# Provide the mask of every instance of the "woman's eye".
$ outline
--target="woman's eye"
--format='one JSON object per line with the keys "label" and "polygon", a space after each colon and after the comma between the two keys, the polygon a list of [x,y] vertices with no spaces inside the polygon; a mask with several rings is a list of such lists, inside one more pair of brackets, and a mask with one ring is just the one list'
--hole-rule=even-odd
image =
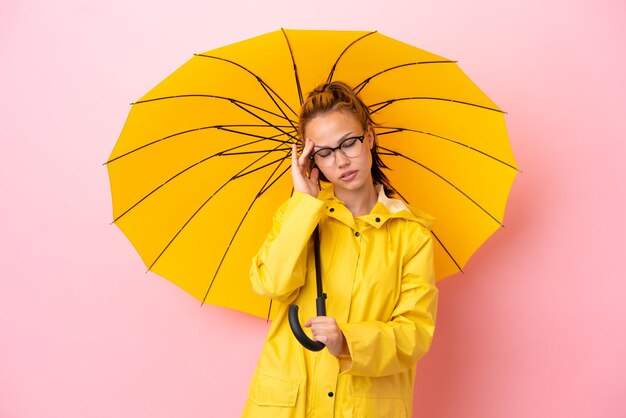
{"label": "woman's eye", "polygon": [[358,140],[355,136],[354,138],[349,138],[344,141],[341,145],[341,148],[344,149],[352,147],[356,142]]}
{"label": "woman's eye", "polygon": [[322,149],[317,152],[316,155],[317,156],[321,158],[325,158],[329,157],[332,153],[332,150],[328,149]]}

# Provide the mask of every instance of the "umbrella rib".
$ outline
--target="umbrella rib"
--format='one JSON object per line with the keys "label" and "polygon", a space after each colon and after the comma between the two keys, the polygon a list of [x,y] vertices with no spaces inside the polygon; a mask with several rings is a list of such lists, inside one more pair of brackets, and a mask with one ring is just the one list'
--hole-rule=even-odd
{"label": "umbrella rib", "polygon": [[[283,135],[283,131],[279,129],[281,133],[269,137],[250,133],[242,131],[234,130],[226,128],[222,128],[222,130],[233,133],[262,139],[270,141],[278,142],[284,144],[290,143],[293,138],[290,133],[284,133],[290,138],[286,140],[281,140],[277,138]],[[287,128],[290,126],[265,126],[259,125],[259,126],[277,129],[278,128]]]}
{"label": "umbrella rib", "polygon": [[272,305],[272,301],[274,300],[270,299],[269,304],[267,316],[266,321],[269,322],[271,313]]}
{"label": "umbrella rib", "polygon": [[286,159],[282,159],[280,163],[276,165],[276,166],[260,190],[254,197],[250,205],[241,219],[227,246],[217,267],[212,278],[208,288],[202,301],[202,304],[204,304],[219,272],[224,261],[229,252],[230,248],[243,224],[249,214],[251,209],[261,195],[261,193],[266,187],[269,181],[274,175],[282,163]]}
{"label": "umbrella rib", "polygon": [[344,49],[340,54],[333,65],[329,74],[327,78],[327,83],[330,83],[333,79],[334,73],[339,62],[347,51],[350,48],[355,44],[360,41],[367,37],[377,33],[377,31],[373,31],[361,36],[353,41],[348,45],[344,48]]}
{"label": "umbrella rib", "polygon": [[415,133],[426,135],[446,141],[466,148],[472,151],[480,154],[491,159],[512,169],[518,172],[518,168],[486,152],[471,146],[459,141],[446,137],[429,132],[407,128],[403,128],[389,127],[385,126],[385,128],[392,129],[391,131],[378,133],[378,136],[388,135],[403,132],[405,131]]}
{"label": "umbrella rib", "polygon": [[460,272],[463,272],[463,270],[459,264],[436,234],[435,233],[434,231],[430,231],[436,240],[443,249],[448,256],[452,261]]}
{"label": "umbrella rib", "polygon": [[[275,100],[273,95],[269,93],[268,88],[263,82],[262,87],[266,92],[270,98],[288,121],[293,129],[296,130],[296,127],[293,121],[287,117],[287,116],[283,110],[280,106]],[[280,100],[284,103],[282,99]]]}
{"label": "umbrella rib", "polygon": [[289,166],[280,174],[269,184],[259,192],[259,196],[263,195],[266,191],[270,189],[284,174],[291,169],[291,166]]}
{"label": "umbrella rib", "polygon": [[[507,113],[499,109],[486,106],[464,101],[457,100],[446,98],[436,97],[422,96],[420,97],[408,97],[393,99],[387,101],[376,103],[369,105],[372,114],[377,112],[394,103],[402,101],[423,100],[443,101],[476,107],[487,110],[494,111],[500,113]],[[379,106],[374,109],[373,108]]]}
{"label": "umbrella rib", "polygon": [[281,107],[274,99],[270,93],[269,95],[268,89],[282,102],[284,106],[288,109],[295,115],[297,114],[286,102],[281,96],[264,81],[259,76],[249,69],[238,63],[228,59],[220,57],[202,54],[195,54],[196,56],[206,58],[220,60],[229,63],[238,67],[242,69],[247,72],[255,78],[264,89],[268,95],[285,116],[285,118],[289,120]]}
{"label": "umbrella rib", "polygon": [[176,98],[197,97],[214,98],[228,101],[245,112],[250,114],[265,123],[268,127],[272,127],[282,133],[294,139],[296,138],[279,128],[283,125],[276,125],[271,123],[264,119],[259,115],[251,111],[243,106],[247,106],[265,112],[278,117],[287,119],[293,129],[293,122],[286,117],[286,115],[282,116],[251,104],[231,98],[221,96],[194,94],[188,94],[190,95],[167,96],[145,100],[141,100],[133,104],[140,104],[154,101],[170,99]]}
{"label": "umbrella rib", "polygon": [[251,154],[270,153],[280,151],[286,152],[290,149],[288,148],[280,148],[276,149],[268,149],[251,151],[233,152],[226,152],[220,153],[220,156],[232,156],[247,155]]}
{"label": "umbrella rib", "polygon": [[[231,180],[233,180],[244,177],[264,168],[281,161],[285,160],[286,157],[282,157],[277,159],[258,167],[246,172],[241,172],[233,176]],[[275,151],[271,151],[269,152],[273,152]]]}
{"label": "umbrella rib", "polygon": [[238,173],[230,179],[225,182],[199,206],[193,214],[192,214],[171,239],[148,268],[148,271],[150,271],[176,239],[193,219],[208,203],[214,197],[227,185],[236,178],[240,174],[254,164],[261,160],[264,157],[260,157],[245,167]]}
{"label": "umbrella rib", "polygon": [[[290,141],[280,141],[272,137],[266,137],[229,129],[227,127],[242,127],[275,128],[274,126],[260,125],[250,125],[217,125],[200,127],[178,132],[150,142],[109,160],[104,164],[108,164],[127,156],[133,153],[161,142],[175,137],[199,131],[213,129],[222,130],[234,133],[260,138],[266,140],[286,143]],[[287,127],[286,125],[281,127]]]}
{"label": "umbrella rib", "polygon": [[386,155],[395,156],[401,157],[410,161],[418,165],[445,182],[456,190],[497,223],[502,227],[502,222],[500,221],[488,211],[458,187],[451,182],[440,174],[430,168],[419,162],[405,155],[384,147],[379,146],[379,148],[387,152]]}
{"label": "umbrella rib", "polygon": [[395,70],[409,66],[421,65],[432,64],[456,64],[456,61],[448,60],[439,60],[435,61],[422,61],[412,62],[401,64],[384,69],[373,75],[367,78],[354,87],[355,94],[359,94],[364,87],[374,78],[379,76],[387,72]]}
{"label": "umbrella rib", "polygon": [[[259,140],[250,142],[233,147],[224,151],[219,152],[211,155],[200,160],[180,171],[171,177],[144,196],[139,200],[114,219],[112,223],[116,222],[128,213],[150,196],[169,183],[181,175],[204,162],[205,162],[215,157],[220,156],[227,152],[243,147],[257,143],[261,142],[265,139],[261,139]],[[262,156],[243,169],[242,170],[246,170],[249,166],[254,164],[264,157]],[[275,148],[278,149],[278,146]]]}
{"label": "umbrella rib", "polygon": [[285,31],[282,27],[281,30],[287,44],[292,61],[296,84],[299,100],[300,106],[304,103],[301,85],[298,72],[297,67],[291,46],[291,45]]}
{"label": "umbrella rib", "polygon": [[244,105],[270,114],[277,117],[286,119],[292,123],[284,114],[279,114],[252,104],[233,98],[215,95],[205,94],[183,94],[179,95],[175,95],[158,97],[144,100],[138,100],[130,105],[135,105],[148,103],[156,101],[178,99],[198,97],[201,98],[206,98],[223,100],[231,102],[232,104],[239,105],[240,109]]}
{"label": "umbrella rib", "polygon": [[236,104],[234,105],[240,108],[244,111],[248,113],[267,124],[267,125],[272,127],[292,139],[296,140],[296,139],[292,134],[288,133],[280,128],[279,125],[276,125],[272,124],[264,119],[260,116],[237,103],[233,103]]}
{"label": "umbrella rib", "polygon": [[[463,272],[462,268],[446,247],[433,230],[431,230],[431,232],[434,237],[442,248],[458,269],[459,271]],[[400,197],[403,200],[408,204],[410,204],[410,202],[398,191],[394,188],[394,190]]]}

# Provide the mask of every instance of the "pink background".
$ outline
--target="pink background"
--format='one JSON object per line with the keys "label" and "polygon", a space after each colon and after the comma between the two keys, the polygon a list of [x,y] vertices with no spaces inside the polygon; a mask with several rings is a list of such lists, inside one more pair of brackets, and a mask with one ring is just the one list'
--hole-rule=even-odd
{"label": "pink background", "polygon": [[624,180],[626,73],[626,6],[619,0],[593,0],[359,1],[159,1],[1,0],[0,9],[0,418],[153,417],[238,417],[248,384],[267,329],[265,321],[218,307],[203,306],[169,282],[146,272],[137,254],[111,221],[110,195],[105,162],[125,121],[130,104],[194,54],[283,27],[317,29],[373,29],[460,62],[461,66],[507,114],[513,150],[523,171],[514,184],[503,228],[471,260],[464,274],[442,281],[439,323],[433,348],[418,369],[415,416],[433,418],[625,417],[626,364],[624,250],[625,223]]}

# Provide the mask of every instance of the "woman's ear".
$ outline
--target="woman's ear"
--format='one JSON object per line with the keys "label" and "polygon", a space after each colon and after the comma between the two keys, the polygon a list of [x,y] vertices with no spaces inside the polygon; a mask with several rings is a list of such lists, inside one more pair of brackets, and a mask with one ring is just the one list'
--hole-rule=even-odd
{"label": "woman's ear", "polygon": [[376,136],[372,127],[370,126],[369,126],[366,131],[366,132],[365,136],[368,142],[367,143],[370,150],[374,148]]}

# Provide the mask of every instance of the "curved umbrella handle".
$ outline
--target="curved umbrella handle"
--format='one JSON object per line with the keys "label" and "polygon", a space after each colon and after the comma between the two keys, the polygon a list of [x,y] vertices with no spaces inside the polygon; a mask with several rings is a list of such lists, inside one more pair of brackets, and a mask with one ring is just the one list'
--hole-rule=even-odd
{"label": "curved umbrella handle", "polygon": [[292,303],[289,307],[288,317],[290,326],[293,333],[296,338],[303,346],[311,351],[318,351],[322,350],[325,346],[323,343],[316,341],[311,340],[304,332],[304,331],[300,324],[298,315],[299,307]]}

